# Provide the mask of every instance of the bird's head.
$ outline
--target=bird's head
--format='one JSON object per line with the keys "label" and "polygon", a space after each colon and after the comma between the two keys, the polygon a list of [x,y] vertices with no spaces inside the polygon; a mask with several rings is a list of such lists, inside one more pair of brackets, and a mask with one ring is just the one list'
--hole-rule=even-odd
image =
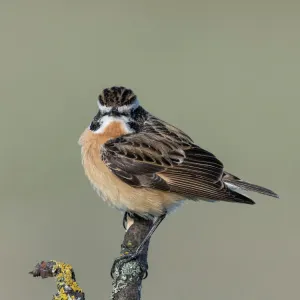
{"label": "bird's head", "polygon": [[137,132],[140,125],[138,119],[139,112],[143,110],[139,104],[139,102],[136,96],[131,89],[126,88],[121,86],[116,86],[104,89],[102,93],[99,95],[97,104],[99,109],[98,112],[92,121],[89,128],[95,133],[103,133],[108,126],[113,122],[121,122],[128,133]]}
{"label": "bird's head", "polygon": [[136,95],[134,94],[132,90],[121,86],[115,86],[113,87],[104,89],[102,93],[99,95],[98,100],[99,110],[103,109],[105,110],[113,108],[127,110],[138,107],[139,105]]}

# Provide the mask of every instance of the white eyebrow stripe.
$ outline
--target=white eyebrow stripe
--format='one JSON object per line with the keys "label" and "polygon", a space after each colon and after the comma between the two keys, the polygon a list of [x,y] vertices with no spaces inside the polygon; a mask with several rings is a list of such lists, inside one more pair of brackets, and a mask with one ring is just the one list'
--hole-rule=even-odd
{"label": "white eyebrow stripe", "polygon": [[99,101],[97,102],[99,110],[104,113],[109,113],[112,109],[112,107],[109,107],[102,105],[101,104]]}
{"label": "white eyebrow stripe", "polygon": [[137,98],[134,102],[128,105],[126,105],[118,107],[118,111],[121,113],[127,111],[134,110],[139,107],[140,103],[139,105],[139,102]]}
{"label": "white eyebrow stripe", "polygon": [[[137,98],[134,102],[128,105],[126,105],[118,107],[118,110],[120,113],[132,110],[134,110],[140,106],[139,102]],[[112,109],[112,107],[110,106],[106,106],[102,105],[99,101],[97,102],[99,110],[104,113],[109,113]]]}

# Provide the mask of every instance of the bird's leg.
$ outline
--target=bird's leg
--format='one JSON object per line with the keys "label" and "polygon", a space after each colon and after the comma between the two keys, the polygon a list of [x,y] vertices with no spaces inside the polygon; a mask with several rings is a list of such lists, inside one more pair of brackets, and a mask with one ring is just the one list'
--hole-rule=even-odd
{"label": "bird's leg", "polygon": [[144,239],[141,243],[136,250],[134,254],[136,258],[139,255],[143,249],[144,246],[146,242],[148,242],[153,234],[160,224],[164,219],[166,216],[166,214],[163,214],[155,219],[152,226],[150,230]]}
{"label": "bird's leg", "polygon": [[125,230],[127,229],[126,224],[127,226],[127,222],[128,212],[125,212],[124,214],[122,223]]}
{"label": "bird's leg", "polygon": [[[155,231],[166,216],[166,214],[164,214],[154,219],[154,221],[149,231],[144,239],[133,253],[127,254],[117,258],[114,262],[111,271],[111,276],[113,279],[113,275],[112,274],[114,273],[115,267],[118,262],[122,262],[122,264],[126,263],[137,258],[142,252],[143,248],[147,242],[148,242]],[[145,275],[146,273],[145,279],[147,276],[147,270],[142,270]],[[127,219],[127,214],[126,217]]]}

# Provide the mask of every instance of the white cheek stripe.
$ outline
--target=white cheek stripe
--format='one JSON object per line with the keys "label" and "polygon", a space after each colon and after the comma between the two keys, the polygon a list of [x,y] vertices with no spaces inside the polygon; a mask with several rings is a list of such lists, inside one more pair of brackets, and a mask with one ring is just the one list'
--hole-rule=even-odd
{"label": "white cheek stripe", "polygon": [[122,124],[124,128],[125,132],[126,133],[130,133],[134,131],[128,126],[129,119],[125,116],[117,117],[107,116],[108,115],[104,116],[100,119],[101,123],[100,128],[93,132],[99,134],[104,133],[105,130],[107,126],[108,126],[113,122],[118,122]]}
{"label": "white cheek stripe", "polygon": [[[126,105],[118,107],[118,110],[120,113],[132,110],[134,110],[140,106],[139,102],[137,98],[134,102],[128,105]],[[109,106],[105,106],[100,103],[100,101],[97,102],[100,111],[104,113],[109,113],[112,109],[113,108]]]}

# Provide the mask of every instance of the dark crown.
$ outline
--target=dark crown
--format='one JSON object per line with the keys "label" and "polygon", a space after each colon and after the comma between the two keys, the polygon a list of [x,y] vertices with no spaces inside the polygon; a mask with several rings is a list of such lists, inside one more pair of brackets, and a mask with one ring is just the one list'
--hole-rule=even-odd
{"label": "dark crown", "polygon": [[131,104],[136,100],[136,96],[133,92],[133,91],[124,87],[120,86],[120,87],[115,86],[113,87],[104,89],[102,93],[103,94],[100,94],[98,98],[101,105],[109,107],[117,107]]}

